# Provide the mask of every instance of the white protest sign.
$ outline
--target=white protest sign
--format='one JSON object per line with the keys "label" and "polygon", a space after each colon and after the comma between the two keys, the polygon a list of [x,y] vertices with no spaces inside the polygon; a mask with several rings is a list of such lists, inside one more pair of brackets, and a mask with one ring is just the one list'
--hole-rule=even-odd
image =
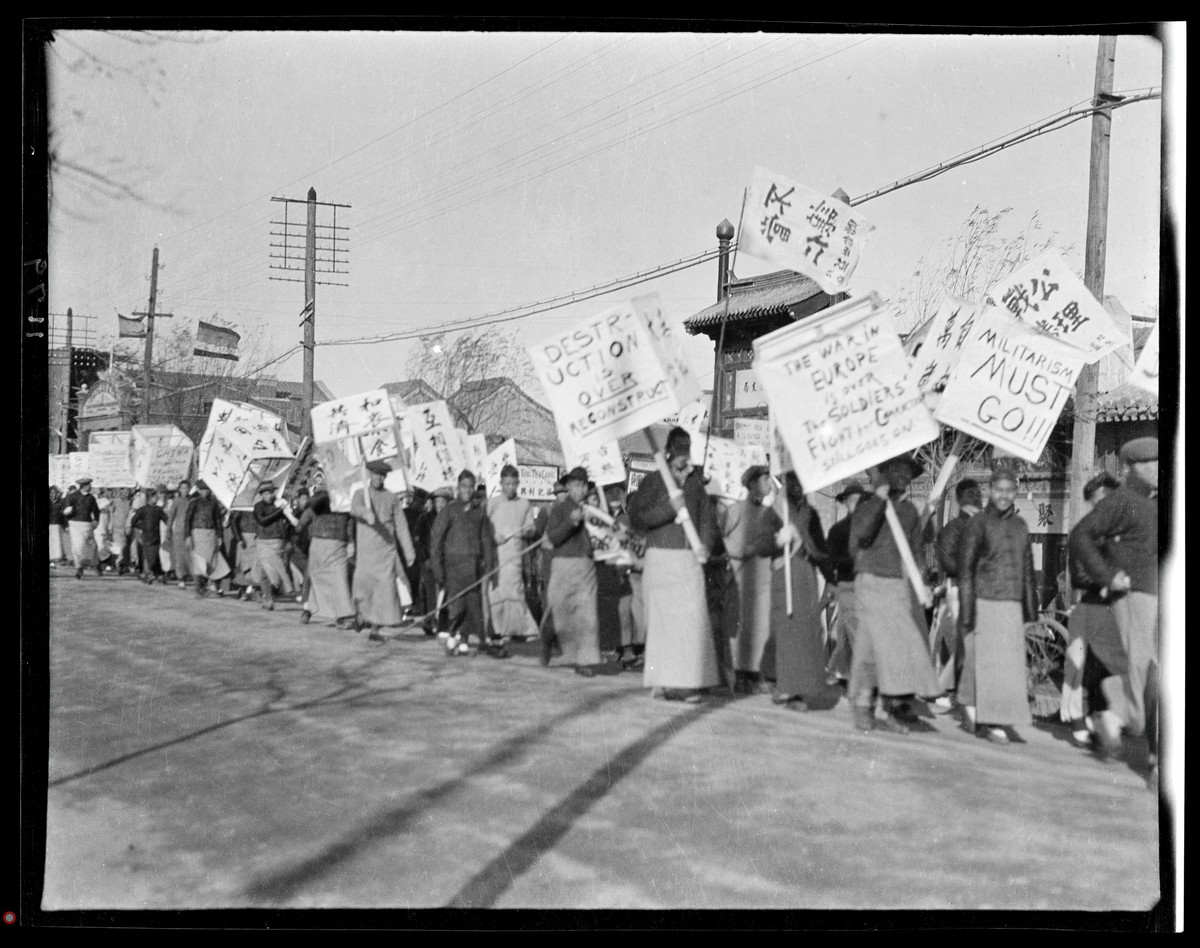
{"label": "white protest sign", "polygon": [[1159,394],[1159,324],[1156,322],[1147,339],[1143,349],[1137,360],[1129,379],[1129,383],[1153,395],[1157,398]]}
{"label": "white protest sign", "polygon": [[668,375],[668,381],[677,401],[681,404],[703,398],[703,390],[691,367],[684,350],[682,334],[678,327],[674,327],[667,321],[658,293],[654,293],[632,299],[631,303],[648,330],[657,350],[660,362]]}
{"label": "white protest sign", "polygon": [[638,431],[679,409],[680,402],[671,384],[673,373],[662,363],[661,346],[653,339],[641,312],[630,301],[608,309],[578,325],[574,330],[557,334],[530,348],[530,356],[554,413],[561,444],[590,448]]}
{"label": "white protest sign", "polygon": [[873,294],[839,304],[822,314],[755,339],[755,372],[767,390],[775,422],[806,492],[813,492],[932,440],[940,431],[927,410],[889,312]]}
{"label": "white protest sign", "polygon": [[657,469],[656,467],[640,465],[636,462],[631,462],[627,489],[627,493],[631,494],[639,488],[644,478]]}
{"label": "white protest sign", "polygon": [[734,422],[734,441],[746,452],[751,464],[766,464],[771,448],[771,438],[769,422],[765,419],[754,419],[736,418]]}
{"label": "white protest sign", "polygon": [[405,413],[411,425],[414,438],[414,450],[410,481],[415,486],[430,491],[447,486],[456,486],[459,473],[468,466],[445,400],[411,405]]}
{"label": "white protest sign", "polygon": [[506,465],[517,466],[516,441],[511,438],[505,441],[494,450],[487,455],[483,475],[489,497],[499,495],[501,491],[501,472]]}
{"label": "white protest sign", "polygon": [[936,411],[937,419],[1029,462],[1037,462],[1087,357],[1070,345],[1056,341],[1000,309],[989,307],[976,320]]}
{"label": "white protest sign", "polygon": [[940,304],[933,317],[929,330],[914,361],[918,387],[925,392],[942,392],[958,360],[962,346],[984,305],[948,295]]}
{"label": "white protest sign", "polygon": [[89,465],[90,473],[97,488],[116,487],[131,487],[135,484],[130,462],[130,442],[92,442],[89,447]]}
{"label": "white protest sign", "polygon": [[874,225],[843,201],[820,193],[756,165],[746,204],[745,222],[738,237],[740,250],[765,261],[797,271],[815,280],[826,294],[835,294],[846,290],[860,258],[863,244]]}
{"label": "white protest sign", "polygon": [[487,464],[488,455],[485,435],[481,433],[467,435],[464,440],[464,453],[467,458],[467,467],[476,477],[478,483],[483,483]]}
{"label": "white protest sign", "polygon": [[600,486],[626,482],[626,473],[618,442],[614,440],[600,445],[589,450],[581,450],[574,446],[564,446],[564,455],[568,468],[582,467],[587,471],[589,480]]}
{"label": "white protest sign", "polygon": [[198,456],[201,469],[205,465],[216,428],[221,425],[238,422],[253,422],[265,424],[282,434],[286,429],[286,425],[280,416],[244,403],[233,403],[220,399],[214,399],[205,431],[198,450]]}
{"label": "white protest sign", "polygon": [[52,486],[57,486],[61,489],[66,487],[71,479],[69,472],[69,455],[48,455],[49,462],[48,469],[48,483]]}
{"label": "white protest sign", "polygon": [[693,439],[707,431],[709,427],[709,407],[705,399],[691,401],[682,406],[678,414],[676,424],[686,430]]}
{"label": "white protest sign", "polygon": [[210,446],[206,460],[200,467],[200,476],[220,502],[229,509],[252,507],[259,484],[265,479],[274,480],[290,468],[295,459],[281,432],[270,421],[243,419],[215,425],[212,429]]}
{"label": "white protest sign", "polygon": [[555,466],[521,465],[518,468],[520,476],[520,496],[530,500],[543,501],[555,501],[555,496],[553,488],[558,479],[558,470]]}
{"label": "white protest sign", "polygon": [[[313,436],[316,443],[320,444],[345,438],[354,438],[382,431],[391,432],[395,421],[390,397],[386,390],[378,389],[322,403],[313,407],[312,412]],[[392,449],[396,447],[392,435]]]}
{"label": "white protest sign", "polygon": [[173,486],[181,479],[189,477],[191,469],[194,447],[192,441],[178,428],[172,425],[144,426],[135,425],[132,429],[131,450],[131,464],[137,487],[154,487],[161,483]]}
{"label": "white protest sign", "polygon": [[747,491],[741,481],[742,476],[753,462],[748,459],[745,451],[734,440],[711,436],[693,445],[693,459],[700,450],[705,452],[704,462],[702,470],[707,479],[706,490],[709,494],[735,501],[743,499],[747,496]]}
{"label": "white protest sign", "polygon": [[1068,267],[1058,252],[1051,248],[988,290],[987,303],[1006,310],[1026,324],[1036,328],[1084,354],[1089,364],[1129,342],[1112,316]]}
{"label": "white protest sign", "polygon": [[353,494],[362,488],[362,471],[358,459],[348,457],[344,449],[350,442],[340,441],[315,446],[314,453],[323,475],[322,483],[328,493],[331,512],[350,513]]}
{"label": "white protest sign", "polygon": [[90,460],[88,452],[70,452],[67,456],[67,468],[68,480],[77,482],[79,478],[89,476],[89,462]]}

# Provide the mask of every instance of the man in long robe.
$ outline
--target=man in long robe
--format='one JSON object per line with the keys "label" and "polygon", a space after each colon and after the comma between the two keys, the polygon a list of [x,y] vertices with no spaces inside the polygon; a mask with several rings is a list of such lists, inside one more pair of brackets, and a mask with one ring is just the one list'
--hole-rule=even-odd
{"label": "man in long robe", "polygon": [[188,563],[186,567],[180,565],[177,569],[185,569],[194,576],[196,598],[206,596],[209,580],[216,584],[231,572],[221,550],[221,535],[223,527],[224,509],[203,480],[198,480],[196,495],[187,500],[187,507],[182,523],[184,538],[184,551]]}
{"label": "man in long robe", "polygon": [[513,465],[505,465],[500,473],[501,493],[488,500],[488,517],[493,529],[499,569],[490,593],[491,617],[495,634],[500,637],[528,639],[537,636],[537,627],[528,609],[524,584],[522,552],[536,534],[535,515],[532,505],[527,499],[518,496],[520,471]]}
{"label": "man in long robe", "polygon": [[449,503],[436,518],[432,531],[430,561],[437,583],[444,588],[449,621],[449,637],[446,642],[447,654],[470,655],[469,637],[474,632],[482,649],[493,658],[506,658],[509,654],[502,640],[490,640],[487,634],[483,603],[482,581],[495,566],[495,547],[492,527],[485,512],[475,500],[476,478],[472,472],[464,470],[458,479],[456,500]]}
{"label": "man in long robe", "polygon": [[191,486],[189,480],[179,480],[177,491],[168,514],[172,548],[171,555],[174,571],[180,588],[186,588],[188,580],[192,578],[191,553],[187,543],[189,535],[186,525],[186,518],[194,496],[190,494]]}
{"label": "man in long robe", "polygon": [[259,489],[259,498],[253,509],[254,519],[257,525],[256,558],[253,578],[258,587],[263,608],[271,612],[274,608],[274,588],[278,587],[283,595],[290,598],[295,595],[290,571],[286,565],[285,549],[290,533],[290,526],[285,511],[288,507],[286,500],[277,502],[275,485],[269,481],[263,481]]}
{"label": "man in long robe", "polygon": [[[574,666],[577,673],[586,677],[595,677],[601,665],[599,639],[598,594],[595,566],[585,523],[583,503],[587,493],[587,471],[577,466],[564,477],[565,496],[553,504],[548,513],[545,537],[550,546],[550,574],[547,595],[547,607],[554,624],[554,635],[561,647],[565,661]],[[543,665],[549,664],[549,651],[543,643]]]}
{"label": "man in long robe", "polygon": [[372,461],[367,465],[370,481],[366,498],[361,490],[354,492],[351,503],[351,514],[356,522],[356,548],[353,593],[359,616],[368,629],[371,640],[383,641],[380,631],[383,627],[399,627],[403,621],[403,611],[397,583],[406,581],[403,563],[413,563],[415,555],[401,498],[384,488],[384,479],[391,469],[384,461]]}
{"label": "man in long robe", "polygon": [[735,693],[748,695],[770,693],[771,688],[762,678],[764,651],[770,636],[771,592],[771,557],[774,552],[774,542],[765,550],[755,549],[750,539],[758,534],[758,521],[770,513],[771,505],[768,499],[773,490],[769,470],[765,465],[753,465],[743,473],[742,482],[748,493],[746,498],[732,505],[727,512],[723,531],[726,552],[730,562],[736,595],[737,608],[726,609],[725,634],[730,638],[733,665],[735,672]]}
{"label": "man in long robe", "polygon": [[834,627],[834,649],[827,664],[827,680],[840,682],[848,686],[854,643],[858,627],[854,580],[855,573],[853,552],[850,545],[851,518],[856,507],[868,493],[861,483],[852,480],[834,499],[847,506],[847,515],[830,528],[827,538],[837,611],[837,617]]}
{"label": "man in long robe", "polygon": [[85,568],[94,566],[99,577],[102,573],[95,537],[95,528],[100,518],[100,510],[96,497],[92,495],[92,478],[84,477],[78,481],[79,487],[78,491],[68,495],[64,510],[68,520],[73,558],[76,569],[76,578],[81,580]]}

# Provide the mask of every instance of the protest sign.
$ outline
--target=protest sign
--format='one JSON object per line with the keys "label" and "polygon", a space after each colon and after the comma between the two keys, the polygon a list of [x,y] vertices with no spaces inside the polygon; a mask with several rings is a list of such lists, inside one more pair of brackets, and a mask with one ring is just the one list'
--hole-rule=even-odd
{"label": "protest sign", "polygon": [[173,486],[180,480],[190,476],[194,450],[193,442],[178,428],[172,425],[136,425],[132,427],[131,450],[131,466],[137,487],[153,487],[163,483]]}
{"label": "protest sign", "polygon": [[829,295],[846,291],[860,258],[863,244],[874,225],[840,199],[820,193],[756,165],[746,204],[746,222],[739,234],[739,250],[765,261],[797,271],[811,278]]}
{"label": "protest sign", "polygon": [[771,438],[769,422],[765,419],[747,419],[739,418],[734,420],[734,441],[743,449],[750,464],[766,464],[771,447]]}
{"label": "protest sign", "polygon": [[652,293],[632,299],[631,304],[645,325],[656,348],[660,363],[667,374],[669,385],[680,405],[702,398],[703,390],[692,369],[684,350],[682,334],[677,327],[673,327],[667,320],[658,293]]}
{"label": "protest sign", "polygon": [[410,406],[405,414],[412,428],[414,440],[414,450],[410,481],[415,486],[430,491],[447,486],[456,486],[459,473],[468,465],[446,403],[440,400]]}
{"label": "protest sign", "polygon": [[914,363],[918,387],[924,392],[942,392],[958,360],[962,346],[984,304],[971,302],[952,296],[948,296],[939,304]]}
{"label": "protest sign", "polygon": [[283,481],[296,461],[282,434],[271,421],[245,419],[214,425],[207,459],[200,467],[200,476],[208,485],[214,496],[229,509],[250,509],[255,502],[259,484],[264,480]]}
{"label": "protest sign", "polygon": [[79,478],[89,476],[89,456],[87,452],[70,452],[67,456],[67,470],[68,480],[72,482],[77,482]]}
{"label": "protest sign", "polygon": [[65,488],[71,479],[69,471],[69,455],[64,454],[60,455],[48,455],[48,483],[52,486],[58,486],[60,490]]}
{"label": "protest sign", "polygon": [[755,371],[767,391],[773,410],[772,416],[805,490],[812,492],[938,437],[938,427],[923,404],[923,398],[893,325],[890,313],[875,294],[841,303],[822,314],[768,334],[755,341]]}
{"label": "protest sign", "polygon": [[710,436],[694,443],[692,453],[693,461],[700,452],[704,453],[703,473],[706,479],[706,490],[710,494],[734,501],[743,500],[748,494],[741,481],[742,475],[754,462],[749,460],[744,449],[731,439]]}
{"label": "protest sign", "polygon": [[283,435],[286,443],[287,426],[280,416],[254,406],[243,403],[234,403],[219,399],[214,399],[207,424],[197,452],[199,468],[203,468],[207,460],[213,437],[217,426],[237,422],[253,422],[267,424]]}
{"label": "protest sign", "polygon": [[558,468],[553,466],[527,465],[519,465],[520,483],[519,495],[532,501],[555,501],[555,495],[553,489],[554,485],[558,479]]}
{"label": "protest sign", "polygon": [[707,400],[700,399],[689,402],[682,406],[678,414],[675,424],[685,429],[694,440],[709,430],[709,406]]}
{"label": "protest sign", "polygon": [[507,465],[517,467],[516,440],[509,438],[487,455],[483,475],[489,497],[499,495],[501,491],[501,471]]}
{"label": "protest sign", "polygon": [[476,477],[478,483],[484,483],[488,455],[485,435],[480,433],[466,435],[464,442],[464,453],[467,459],[467,467]]}
{"label": "protest sign", "polygon": [[130,443],[129,432],[121,432],[127,436],[125,440],[97,441],[94,436],[89,446],[89,471],[95,487],[99,488],[120,487],[132,487],[135,482],[130,460]]}
{"label": "protest sign", "polygon": [[1159,326],[1156,322],[1150,334],[1129,378],[1129,383],[1153,395],[1157,398],[1159,394]]}
{"label": "protest sign", "polygon": [[986,302],[1010,313],[1027,325],[1033,327],[1082,353],[1089,364],[1129,342],[1112,316],[1069,268],[1056,250],[1050,249],[1020,268],[990,289],[986,296]]}
{"label": "protest sign", "polygon": [[613,440],[588,450],[581,450],[573,446],[569,448],[564,445],[564,454],[567,468],[582,467],[587,471],[589,480],[601,486],[610,484],[626,482],[626,472],[618,441]]}
{"label": "protest sign", "polygon": [[393,429],[395,419],[389,394],[382,388],[339,399],[332,400],[314,406],[312,410],[313,438],[319,444],[347,438],[355,438]]}
{"label": "protest sign", "polygon": [[1070,345],[1048,337],[1006,311],[991,306],[978,317],[961,351],[959,361],[949,380],[935,413],[938,420],[1033,463],[1039,458],[1087,357]]}
{"label": "protest sign", "polygon": [[353,494],[362,490],[363,482],[361,465],[357,457],[352,458],[347,455],[345,449],[352,443],[342,440],[314,446],[313,452],[321,471],[321,483],[328,493],[331,512],[350,513]]}
{"label": "protest sign", "polygon": [[[561,444],[588,449],[643,429],[681,407],[671,381],[679,375],[678,366],[663,366],[662,346],[652,336],[643,313],[631,301],[610,308],[582,322],[576,329],[555,335],[530,348],[529,353],[554,413]],[[685,385],[685,402],[691,399],[690,386]]]}

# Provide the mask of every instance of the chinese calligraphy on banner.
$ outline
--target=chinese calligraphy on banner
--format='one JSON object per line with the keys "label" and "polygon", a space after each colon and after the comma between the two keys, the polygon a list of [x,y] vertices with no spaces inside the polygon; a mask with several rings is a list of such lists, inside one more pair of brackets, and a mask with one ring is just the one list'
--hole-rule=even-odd
{"label": "chinese calligraphy on banner", "polygon": [[62,491],[72,479],[69,470],[69,455],[48,455],[49,461],[48,473],[49,477],[49,485],[59,487]]}
{"label": "chinese calligraphy on banner", "polygon": [[747,491],[741,480],[743,474],[754,462],[749,458],[746,450],[731,439],[710,436],[693,444],[692,455],[694,461],[700,453],[704,454],[703,473],[707,480],[706,489],[708,493],[733,501],[738,501],[747,497]]}
{"label": "chinese calligraphy on banner", "polygon": [[[487,488],[488,496],[495,496],[501,493],[501,472],[505,465],[517,466],[516,444],[514,439],[509,438],[487,455],[483,476]],[[524,483],[520,488],[520,493],[526,496]]]}
{"label": "chinese calligraphy on banner", "polygon": [[585,449],[631,434],[667,416],[698,395],[687,382],[682,393],[677,393],[672,380],[681,377],[677,365],[663,365],[671,359],[652,335],[643,314],[648,311],[629,302],[616,305],[579,324],[574,330],[558,334],[530,348],[531,359],[546,392],[563,446],[573,444]]}
{"label": "chinese calligraphy on banner", "polygon": [[918,387],[925,392],[942,392],[959,358],[962,346],[984,304],[971,302],[949,295],[941,303],[933,316],[929,331],[914,362]]}
{"label": "chinese calligraphy on banner", "polygon": [[215,425],[207,458],[200,468],[200,474],[219,501],[229,509],[247,509],[253,506],[259,484],[265,479],[276,480],[295,460],[282,435],[271,423],[264,421],[244,420]]}
{"label": "chinese calligraphy on banner", "polygon": [[771,447],[771,437],[769,423],[766,419],[750,419],[736,418],[734,422],[734,440],[746,453],[750,464],[766,464]]}
{"label": "chinese calligraphy on banner", "polygon": [[746,205],[746,220],[738,237],[740,250],[767,262],[800,272],[816,281],[825,293],[832,294],[846,291],[860,258],[863,244],[874,225],[844,202],[756,166]]}
{"label": "chinese calligraphy on banner", "polygon": [[233,403],[220,399],[214,399],[207,425],[198,450],[199,465],[202,470],[206,463],[216,428],[221,425],[238,422],[256,422],[266,424],[282,434],[287,428],[281,417],[277,415],[244,403]]}
{"label": "chinese calligraphy on banner", "polygon": [[130,461],[130,442],[128,438],[129,432],[123,432],[128,437],[123,441],[98,442],[94,440],[89,446],[89,469],[96,488],[119,487],[131,487],[135,483]]}
{"label": "chinese calligraphy on banner", "polygon": [[67,471],[69,480],[73,482],[77,482],[79,478],[89,476],[89,456],[87,452],[70,452],[67,456]]}
{"label": "chinese calligraphy on banner", "polygon": [[1156,322],[1134,367],[1128,382],[1158,397],[1159,393],[1159,324]]}
{"label": "chinese calligraphy on banner", "polygon": [[979,316],[961,350],[958,363],[951,375],[935,413],[938,420],[1001,448],[1029,462],[1036,462],[1087,358],[1079,350],[1044,335],[1004,310],[990,307]]}
{"label": "chinese calligraphy on banner", "polygon": [[937,438],[939,428],[925,407],[910,364],[903,351],[890,314],[875,294],[841,303],[822,314],[763,336],[755,341],[755,370],[767,392],[773,418],[806,492],[813,492],[883,461]]}
{"label": "chinese calligraphy on banner", "polygon": [[635,298],[630,302],[649,332],[658,353],[660,363],[668,376],[669,384],[679,404],[701,399],[703,390],[690,365],[683,347],[683,340],[679,331],[666,320],[660,298],[656,292]]}
{"label": "chinese calligraphy on banner", "polygon": [[588,450],[581,450],[576,447],[564,447],[564,455],[568,469],[578,466],[582,467],[587,471],[589,480],[601,486],[616,483],[623,483],[626,479],[626,473],[618,442],[610,441]]}
{"label": "chinese calligraphy on banner", "polygon": [[1089,363],[1095,362],[1105,355],[1128,343],[1113,318],[1086,288],[1082,281],[1069,269],[1058,252],[1052,248],[1016,271],[988,292],[987,303],[1005,310],[1025,323],[1080,351]]}
{"label": "chinese calligraphy on banner", "polygon": [[[393,414],[391,401],[386,390],[379,389],[315,405],[312,410],[313,438],[319,444],[346,438],[354,438],[384,432],[391,441],[391,455],[372,453],[375,449],[366,443],[370,440],[364,437],[364,450],[368,455],[368,460],[396,455],[394,427],[395,419]],[[381,442],[379,450],[387,447]]]}
{"label": "chinese calligraphy on banner", "polygon": [[430,491],[447,486],[455,486],[460,472],[468,465],[450,416],[446,401],[438,401],[410,406],[405,412],[412,429],[414,440],[414,449],[411,481],[414,486]]}
{"label": "chinese calligraphy on banner", "polygon": [[558,479],[558,469],[553,466],[521,465],[518,468],[520,476],[520,495],[530,500],[543,501],[555,501],[555,496],[553,489],[554,485]]}

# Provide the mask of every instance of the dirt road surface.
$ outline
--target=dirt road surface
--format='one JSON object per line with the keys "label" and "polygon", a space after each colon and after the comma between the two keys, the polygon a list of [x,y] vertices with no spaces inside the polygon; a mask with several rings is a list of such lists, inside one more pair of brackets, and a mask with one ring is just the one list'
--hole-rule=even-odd
{"label": "dirt road surface", "polygon": [[855,733],[845,700],[828,711],[790,712],[761,697],[715,700],[696,706],[652,700],[636,673],[584,679],[564,667],[541,668],[530,644],[510,659],[448,658],[435,641],[407,632],[383,644],[320,624],[301,625],[295,603],[268,614],[256,605],[108,576],[77,581],[64,569],[51,578],[51,703],[44,909],[273,907],[738,908],[1147,910],[1159,899],[1157,802],[1133,764],[1103,763],[1068,744],[1061,725],[1024,728],[1021,743],[998,747],[964,732],[953,717],[938,717],[910,736]]}

